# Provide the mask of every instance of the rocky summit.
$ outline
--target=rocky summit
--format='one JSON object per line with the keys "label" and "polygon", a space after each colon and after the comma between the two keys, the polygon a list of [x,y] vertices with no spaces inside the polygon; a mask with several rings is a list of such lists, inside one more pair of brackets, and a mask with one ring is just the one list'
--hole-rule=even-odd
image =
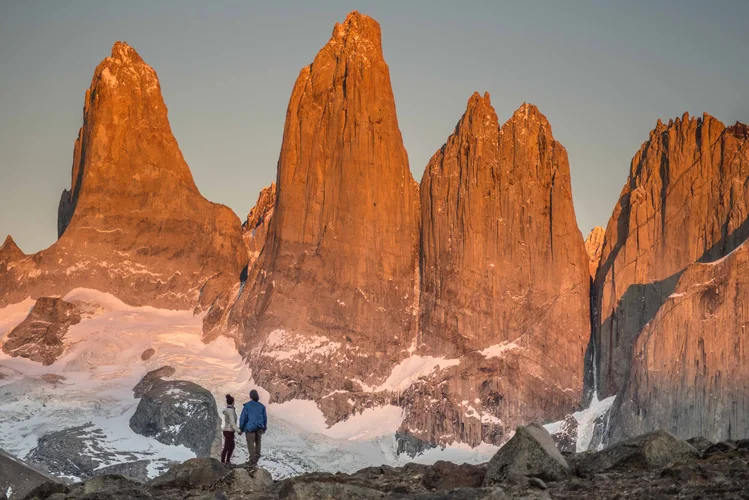
{"label": "rocky summit", "polygon": [[605,234],[605,228],[598,226],[592,229],[585,241],[585,248],[589,258],[589,268],[592,280],[595,280],[596,273],[598,268],[601,257]]}
{"label": "rocky summit", "polygon": [[83,120],[74,148],[70,189],[63,192],[59,205],[58,224],[59,239],[50,247],[34,255],[24,256],[9,239],[0,252],[0,307],[29,297],[63,295],[76,287],[87,287],[110,293],[130,304],[176,309],[191,309],[197,305],[209,306],[215,297],[200,294],[208,280],[229,284],[234,282],[247,262],[239,220],[228,207],[210,203],[201,196],[172,133],[156,72],[126,43],[116,42],[111,53],[96,69],[84,101]]}

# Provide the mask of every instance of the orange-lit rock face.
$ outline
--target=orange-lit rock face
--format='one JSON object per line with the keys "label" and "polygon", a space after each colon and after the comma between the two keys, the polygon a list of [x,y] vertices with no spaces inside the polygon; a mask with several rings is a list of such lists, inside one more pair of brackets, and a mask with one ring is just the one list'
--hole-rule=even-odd
{"label": "orange-lit rock face", "polygon": [[431,384],[414,386],[410,394],[414,408],[403,427],[421,430],[415,436],[433,442],[438,435],[478,445],[481,441],[502,442],[516,425],[544,417],[562,417],[578,403],[582,390],[583,354],[589,335],[589,280],[588,261],[573,209],[566,151],[553,138],[549,124],[535,106],[524,104],[501,129],[487,94],[471,96],[466,112],[443,147],[432,157],[421,184],[422,232],[420,333],[418,351],[435,356],[460,357],[460,364],[442,371]]}
{"label": "orange-lit rock face", "polygon": [[696,261],[711,261],[721,257],[739,245],[749,233],[747,218],[749,214],[749,150],[746,127],[739,124],[728,128],[706,113],[701,119],[685,116],[666,125],[660,122],[632,160],[630,175],[607,227],[604,245],[594,286],[594,355],[598,362],[597,380],[600,397],[614,395],[628,378],[632,349],[642,329],[656,314],[673,291],[681,274],[687,266]]}
{"label": "orange-lit rock face", "polygon": [[596,226],[589,234],[585,241],[585,247],[589,260],[589,267],[591,278],[594,279],[598,268],[603,248],[605,233],[605,229],[600,226]]}
{"label": "orange-lit rock face", "polygon": [[204,306],[210,304],[214,297],[200,296],[200,290],[208,279],[235,281],[247,259],[238,218],[226,207],[208,202],[199,193],[170,128],[156,72],[126,43],[116,42],[110,55],[97,68],[85,98],[83,124],[75,144],[71,188],[62,195],[58,216],[59,240],[49,248],[37,254],[15,260],[0,277],[0,304],[16,302],[28,296],[61,295],[75,287],[89,287],[112,293],[129,304],[173,308],[191,308],[200,300]]}
{"label": "orange-lit rock face", "polygon": [[276,196],[276,185],[273,183],[261,191],[255,205],[251,210],[242,226],[242,233],[249,255],[249,267],[252,267],[262,251],[264,247],[270,222],[274,211]]}
{"label": "orange-lit rock face", "polygon": [[388,69],[382,54],[379,25],[373,19],[355,12],[335,28],[329,42],[319,51],[312,64],[301,71],[290,98],[279,162],[276,202],[263,251],[228,324],[241,326],[240,348],[249,355],[278,328],[297,341],[286,338],[283,343],[306,342],[313,337],[332,347],[332,362],[326,369],[336,372],[325,377],[307,376],[297,369],[273,365],[273,380],[260,378],[271,390],[278,381],[279,398],[316,395],[329,386],[340,387],[339,370],[353,378],[385,375],[395,360],[403,356],[416,328],[418,245],[418,185],[413,181],[398,125]]}
{"label": "orange-lit rock face", "polygon": [[614,441],[657,429],[666,429],[679,437],[703,436],[715,442],[749,438],[749,351],[747,344],[749,321],[749,245],[745,243],[719,262],[690,264],[683,272],[675,289],[636,340],[628,381],[618,397],[612,414],[611,427]]}

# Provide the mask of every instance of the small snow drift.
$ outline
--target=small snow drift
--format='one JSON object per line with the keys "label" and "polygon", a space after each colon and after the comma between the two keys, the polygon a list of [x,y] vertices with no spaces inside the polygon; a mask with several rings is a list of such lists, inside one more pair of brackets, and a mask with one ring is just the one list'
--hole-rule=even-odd
{"label": "small snow drift", "polygon": [[198,457],[208,457],[220,423],[215,399],[209,391],[192,382],[178,380],[161,382],[142,395],[141,400],[129,423],[131,429],[141,435],[154,438],[159,442],[170,445],[183,445],[195,452]]}

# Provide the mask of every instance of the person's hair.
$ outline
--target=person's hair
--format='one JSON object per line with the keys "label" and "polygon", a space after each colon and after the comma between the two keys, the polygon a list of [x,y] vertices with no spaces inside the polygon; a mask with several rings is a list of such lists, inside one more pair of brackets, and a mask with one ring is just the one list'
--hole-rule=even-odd
{"label": "person's hair", "polygon": [[254,401],[259,401],[259,395],[257,391],[253,389],[253,390],[250,391],[250,398]]}
{"label": "person's hair", "polygon": [[233,405],[235,401],[234,397],[228,394],[225,396],[227,405]]}

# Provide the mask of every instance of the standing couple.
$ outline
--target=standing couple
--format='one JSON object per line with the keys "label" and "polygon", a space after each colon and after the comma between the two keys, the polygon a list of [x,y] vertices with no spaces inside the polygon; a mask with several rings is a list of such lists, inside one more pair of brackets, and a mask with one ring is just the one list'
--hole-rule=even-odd
{"label": "standing couple", "polygon": [[248,464],[256,465],[260,457],[261,447],[261,437],[267,429],[267,418],[265,406],[259,402],[259,396],[257,391],[253,389],[249,394],[251,400],[244,404],[237,427],[237,415],[234,406],[234,398],[230,395],[226,395],[227,407],[223,410],[224,420],[223,432],[224,438],[224,445],[221,457],[221,463],[229,464],[235,447],[235,432],[246,435],[249,454]]}

